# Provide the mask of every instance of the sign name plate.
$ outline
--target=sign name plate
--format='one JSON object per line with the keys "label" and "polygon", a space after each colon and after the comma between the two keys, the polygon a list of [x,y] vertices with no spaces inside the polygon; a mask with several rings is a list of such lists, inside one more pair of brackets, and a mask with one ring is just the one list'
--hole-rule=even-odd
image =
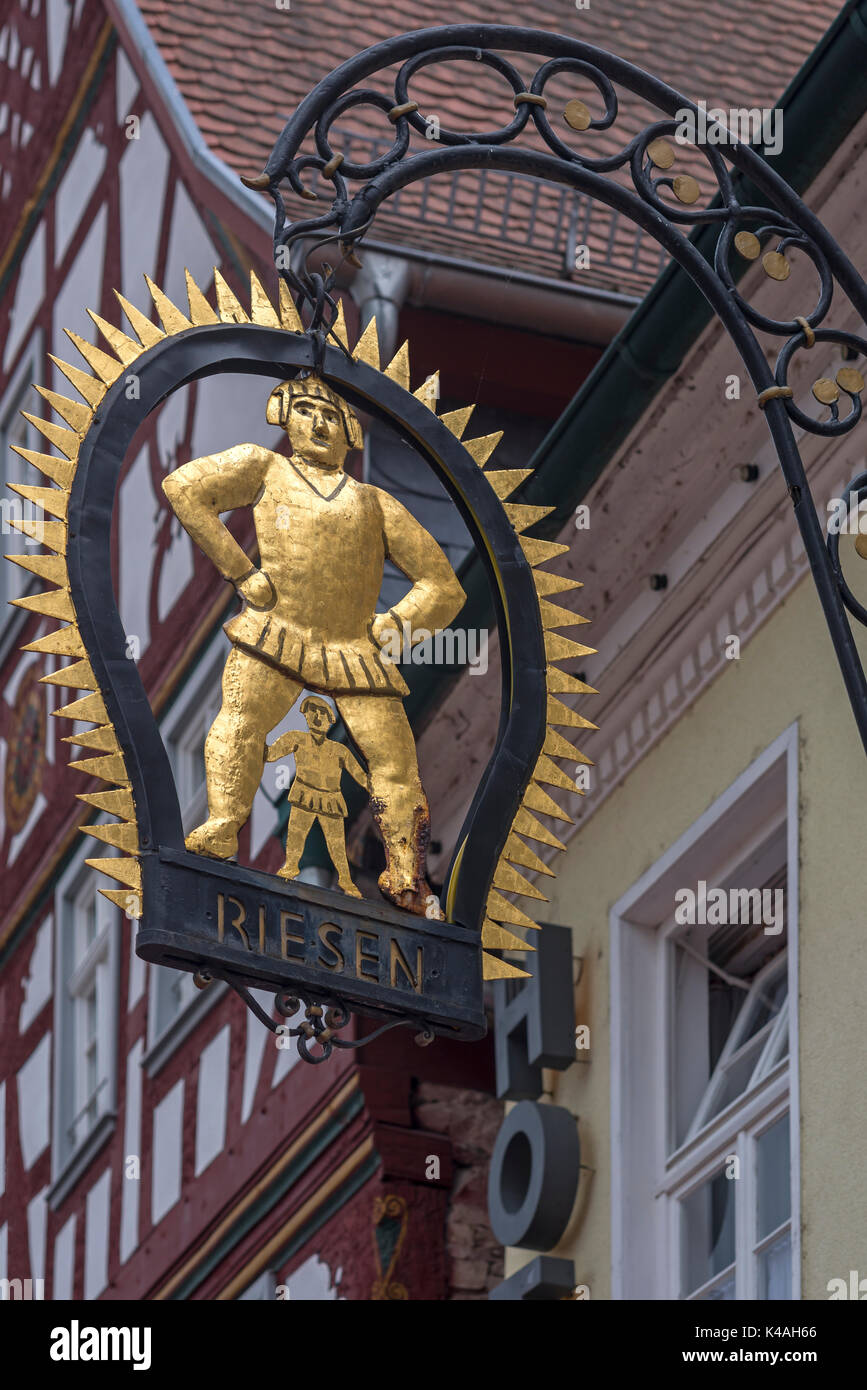
{"label": "sign name plate", "polygon": [[[354,910],[355,900],[296,880],[284,886],[271,875],[216,862],[203,866],[201,857],[182,851],[162,850],[159,855],[143,856],[146,913],[137,931],[137,954],[155,963],[193,971],[224,968],[234,981],[248,987],[340,998],[360,1012],[385,1010],[426,1021],[434,1031],[467,1038],[482,1036],[486,1030],[481,994],[478,936],[464,928],[402,912],[385,904],[372,911],[370,902],[363,902],[363,910]],[[158,927],[148,928],[149,908],[159,902]]]}

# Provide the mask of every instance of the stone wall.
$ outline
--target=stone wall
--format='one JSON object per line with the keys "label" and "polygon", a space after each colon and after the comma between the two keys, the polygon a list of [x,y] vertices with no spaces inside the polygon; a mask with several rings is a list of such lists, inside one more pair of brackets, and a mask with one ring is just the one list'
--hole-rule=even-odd
{"label": "stone wall", "polygon": [[482,1300],[503,1277],[503,1250],[491,1233],[487,1210],[487,1182],[491,1153],[503,1116],[503,1103],[478,1091],[421,1081],[415,1088],[413,1099],[413,1122],[423,1129],[447,1136],[451,1143],[455,1168],[454,1180],[449,1198],[446,1231],[446,1245],[449,1267],[449,1300]]}

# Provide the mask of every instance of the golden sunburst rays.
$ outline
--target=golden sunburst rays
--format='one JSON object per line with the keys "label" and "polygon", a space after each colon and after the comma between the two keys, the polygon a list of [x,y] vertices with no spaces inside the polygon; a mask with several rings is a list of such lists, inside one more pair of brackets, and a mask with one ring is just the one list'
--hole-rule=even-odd
{"label": "golden sunburst rays", "polygon": [[[525,532],[555,509],[507,501],[533,471],[528,469],[486,470],[485,475],[501,502],[534,574],[547,661],[547,735],[497,864],[486,904],[482,935],[483,979],[526,978],[530,973],[494,951],[527,952],[536,948],[512,930],[516,925],[524,930],[538,929],[538,924],[512,901],[515,896],[547,902],[544,891],[522,871],[528,870],[536,877],[553,878],[553,871],[529,842],[561,852],[566,848],[556,834],[538,819],[539,814],[571,825],[573,821],[551,794],[551,789],[584,795],[584,789],[560,767],[560,761],[589,765],[592,761],[569,742],[558,729],[595,729],[595,725],[557,698],[562,694],[596,693],[591,686],[562,670],[557,663],[593,654],[595,649],[561,635],[560,629],[578,627],[589,620],[551,601],[553,596],[581,587],[580,582],[551,573],[540,566],[569,552],[566,545],[526,536]],[[484,469],[501,436],[491,435],[467,442],[470,454]]]}
{"label": "golden sunburst rays", "polygon": [[[99,890],[131,916],[141,916],[142,891],[136,811],[124,757],[78,629],[66,563],[67,508],[81,444],[109,387],[130,371],[141,356],[167,338],[195,327],[220,323],[246,323],[303,333],[303,324],[286,285],[281,281],[276,306],[253,270],[250,274],[249,309],[240,301],[217,268],[214,272],[214,306],[186,270],[187,307],[179,308],[150,277],[144,276],[160,323],[114,291],[131,332],[127,332],[91,310],[87,310],[105,346],[101,347],[66,329],[67,335],[85,364],[84,368],[51,355],[51,360],[81,399],[75,399],[38,385],[36,389],[63,425],[22,412],[55,453],[12,446],[42,477],[48,486],[9,485],[26,504],[26,516],[10,519],[12,526],[51,554],[11,555],[6,558],[41,578],[50,588],[12,601],[40,617],[57,619],[63,626],[27,644],[22,650],[71,659],[70,664],[41,678],[42,682],[85,694],[52,713],[92,727],[63,739],[77,756],[70,765],[86,777],[103,782],[109,790],[77,794],[81,801],[116,818],[112,823],[81,826],[82,832],[119,852],[116,857],[94,857],[85,862],[120,886]],[[379,365],[375,322],[357,343],[355,357]],[[387,369],[400,380],[409,369],[405,349]],[[349,348],[342,304],[331,331]]]}
{"label": "golden sunburst rays", "polygon": [[[66,625],[25,645],[24,650],[72,659],[68,665],[41,678],[43,682],[85,694],[52,714],[93,727],[64,739],[78,756],[70,765],[89,779],[104,782],[109,790],[77,794],[81,801],[116,818],[112,823],[81,826],[82,832],[119,852],[116,857],[94,857],[85,862],[120,886],[99,890],[131,916],[141,916],[142,894],[136,811],[125,761],[80,635],[70,591],[66,559],[68,501],[81,443],[108,388],[130,371],[141,356],[166,339],[194,327],[219,323],[249,323],[300,333],[304,327],[286,286],[281,281],[278,303],[273,305],[255,272],[251,271],[249,311],[240,301],[218,270],[214,271],[215,308],[186,270],[187,308],[181,309],[145,275],[159,324],[115,290],[131,334],[87,310],[105,346],[99,347],[67,329],[67,335],[85,364],[85,369],[50,354],[52,361],[81,399],[75,399],[37,385],[38,392],[63,425],[22,412],[56,454],[11,446],[46,479],[50,486],[9,485],[27,503],[27,515],[10,524],[51,554],[13,555],[6,557],[54,587],[12,601],[18,606]],[[333,331],[347,341],[342,307]]]}
{"label": "golden sunburst rays", "polygon": [[[26,517],[10,519],[13,527],[50,553],[6,557],[47,582],[47,590],[11,601],[41,617],[56,618],[63,626],[27,644],[22,650],[71,659],[68,665],[41,678],[46,683],[85,693],[53,714],[93,727],[64,739],[80,754],[70,766],[107,785],[105,790],[77,795],[85,803],[116,818],[111,824],[81,826],[83,832],[118,851],[117,856],[85,861],[121,887],[99,890],[133,917],[141,914],[141,870],[135,805],[124,758],[78,629],[66,565],[67,507],[80,447],[106,391],[148,351],[166,339],[195,327],[220,323],[248,323],[302,334],[304,325],[284,281],[274,304],[253,270],[250,274],[249,309],[215,268],[213,305],[186,270],[187,306],[182,310],[146,275],[159,324],[115,290],[130,333],[88,310],[106,348],[98,347],[66,329],[86,369],[50,355],[80,400],[42,387],[35,388],[63,425],[23,412],[54,453],[11,446],[41,474],[40,486],[9,485],[28,504]],[[484,979],[495,979],[528,974],[495,952],[531,951],[533,947],[511,929],[538,926],[507,894],[547,901],[521,870],[548,878],[552,872],[528,841],[562,851],[562,841],[538,819],[539,815],[572,823],[546,788],[580,791],[555,760],[590,763],[556,728],[594,729],[594,725],[556,698],[563,693],[596,693],[555,664],[594,650],[560,635],[559,629],[587,621],[549,599],[581,585],[540,568],[569,548],[523,534],[553,509],[508,502],[533,470],[486,468],[503,432],[463,439],[474,409],[472,405],[439,416],[477,464],[503,506],[534,574],[547,655],[547,737],[496,867],[482,931]],[[410,390],[409,345],[404,342],[383,368],[375,318],[367,324],[350,355]],[[436,415],[439,396],[438,373],[428,376],[413,394]],[[350,351],[347,328],[341,303],[331,332]]]}
{"label": "golden sunburst rays", "polygon": [[[562,761],[591,766],[591,760],[558,731],[561,727],[593,730],[596,726],[563,702],[555,693],[596,693],[592,687],[561,670],[554,662],[591,654],[594,649],[560,636],[552,627],[573,627],[588,620],[548,602],[539,596],[548,662],[547,673],[547,735],[497,864],[486,904],[482,935],[484,980],[526,977],[531,973],[498,955],[491,954],[491,950],[532,951],[536,948],[527,940],[514,934],[509,928],[538,929],[538,923],[512,901],[512,897],[524,897],[545,903],[544,880],[555,874],[529,841],[550,850],[564,851],[566,846],[538,816],[572,825],[572,818],[552,796],[552,790],[584,795],[584,789],[560,767]],[[539,595],[576,587],[577,582],[534,569]],[[525,876],[525,869],[543,880],[541,886]],[[568,547],[558,547],[558,553],[564,553]]]}

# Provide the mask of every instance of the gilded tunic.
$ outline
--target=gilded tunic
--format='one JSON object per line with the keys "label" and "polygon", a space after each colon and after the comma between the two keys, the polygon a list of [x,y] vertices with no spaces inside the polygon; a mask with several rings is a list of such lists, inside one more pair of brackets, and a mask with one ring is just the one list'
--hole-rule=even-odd
{"label": "gilded tunic", "polygon": [[292,752],[295,757],[296,773],[290,788],[288,798],[290,805],[297,805],[314,814],[347,816],[346,804],[340,788],[342,771],[346,770],[363,787],[367,787],[367,780],[357,761],[348,748],[327,738],[302,731],[294,731],[279,740],[280,757]]}
{"label": "gilded tunic", "polygon": [[275,599],[266,609],[248,605],[224,626],[231,642],[259,656],[309,687],[337,694],[363,691],[404,696],[409,690],[396,667],[384,657],[372,630],[386,557],[411,580],[412,588],[391,611],[396,626],[434,630],[450,623],[466,597],[440,547],[404,507],[383,490],[356,481],[341,471],[316,468],[249,443],[186,463],[167,477],[163,487],[184,528],[227,578],[237,582],[250,571],[250,561],[219,518],[220,513],[251,504],[263,571],[271,581]]}

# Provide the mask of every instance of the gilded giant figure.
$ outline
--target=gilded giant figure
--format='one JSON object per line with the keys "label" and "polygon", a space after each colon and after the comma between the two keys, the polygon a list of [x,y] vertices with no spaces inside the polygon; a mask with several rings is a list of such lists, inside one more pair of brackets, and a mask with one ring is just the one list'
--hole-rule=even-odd
{"label": "gilded giant figure", "polygon": [[[268,398],[267,420],[284,428],[291,446],[291,457],[250,442],[188,462],[168,475],[162,486],[183,527],[245,601],[242,611],[224,626],[232,646],[223,674],[222,705],[204,743],[209,817],[186,837],[189,850],[225,860],[237,854],[239,832],[248,818],[268,753],[266,738],[306,689],[331,695],[344,722],[366,762],[372,810],[385,844],[386,866],[378,881],[383,894],[404,910],[424,914],[431,898],[424,865],[430,825],[429,808],[419,776],[414,739],[401,700],[409,689],[381,646],[391,630],[427,633],[451,623],[466,597],[442,550],[415,518],[389,494],[344,472],[345,455],[362,444],[361,424],[347,403],[314,373],[279,384]],[[255,567],[220,518],[223,513],[252,506],[260,563]],[[408,593],[386,614],[376,611],[387,558],[411,581]]]}

